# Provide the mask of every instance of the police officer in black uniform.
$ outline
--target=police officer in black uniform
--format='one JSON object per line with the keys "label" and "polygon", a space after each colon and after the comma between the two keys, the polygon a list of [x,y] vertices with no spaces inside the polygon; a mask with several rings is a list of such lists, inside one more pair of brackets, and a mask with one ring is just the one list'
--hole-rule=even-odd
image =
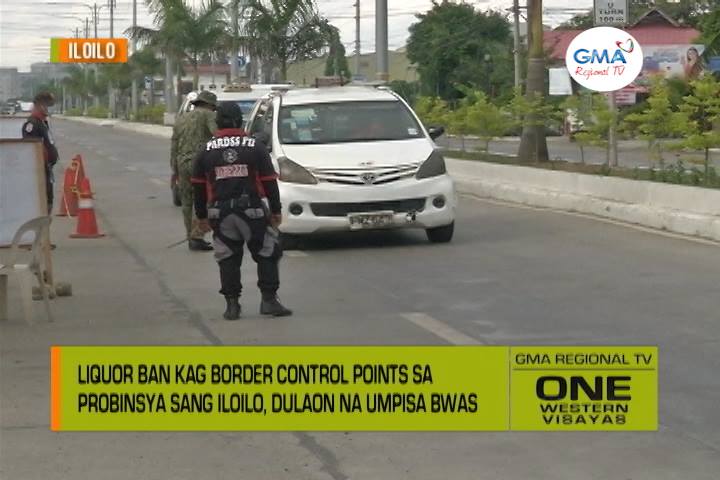
{"label": "police officer in black uniform", "polygon": [[241,309],[238,299],[241,293],[241,265],[245,243],[257,265],[258,285],[262,294],[260,313],[265,315],[282,316],[292,315],[292,311],[284,307],[276,297],[279,286],[279,260],[282,255],[277,230],[281,222],[281,206],[277,178],[269,154],[262,143],[247,135],[240,127],[242,123],[242,113],[239,106],[233,102],[220,103],[216,110],[217,132],[195,159],[192,178],[196,215],[201,225],[209,225],[213,231],[215,257],[219,264],[221,284],[220,293],[225,296],[228,305],[223,317],[228,320],[239,319]]}
{"label": "police officer in black uniform", "polygon": [[33,110],[22,126],[22,138],[40,138],[43,143],[43,149],[46,172],[46,186],[48,214],[52,213],[54,200],[53,187],[54,182],[53,167],[58,162],[58,152],[55,146],[53,137],[48,124],[49,108],[53,106],[55,102],[54,97],[51,92],[39,92],[34,99]]}

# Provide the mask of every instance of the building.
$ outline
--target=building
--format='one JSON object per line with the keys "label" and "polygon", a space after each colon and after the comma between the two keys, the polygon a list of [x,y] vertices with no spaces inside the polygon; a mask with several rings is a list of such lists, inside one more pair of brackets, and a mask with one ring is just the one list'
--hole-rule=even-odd
{"label": "building", "polygon": [[[655,74],[662,74],[668,77],[677,76],[681,77],[685,76],[687,60],[693,49],[701,56],[704,50],[704,45],[697,43],[701,32],[691,27],[680,24],[659,9],[651,9],[629,27],[624,29],[634,37],[640,45],[643,51],[644,59],[643,70],[636,83],[641,84],[647,84],[648,76]],[[559,65],[564,63],[566,51],[570,43],[582,30],[556,30],[544,33],[544,46],[552,63]]]}
{"label": "building", "polygon": [[63,79],[68,76],[65,64],[45,62],[39,62],[31,64],[30,71],[34,78],[41,82],[52,81],[58,81]]}
{"label": "building", "polygon": [[0,68],[0,101],[4,102],[12,98],[16,98],[20,96],[20,84],[18,80],[18,72],[17,68]]}
{"label": "building", "polygon": [[[320,58],[294,63],[288,66],[288,80],[293,82],[297,85],[313,85],[316,78],[324,76],[327,57],[325,56]],[[405,47],[389,52],[389,80],[415,81],[419,79],[416,67],[408,60]],[[360,77],[370,81],[376,80],[376,56],[374,52],[360,55]],[[349,69],[355,76],[355,55],[347,57]]]}

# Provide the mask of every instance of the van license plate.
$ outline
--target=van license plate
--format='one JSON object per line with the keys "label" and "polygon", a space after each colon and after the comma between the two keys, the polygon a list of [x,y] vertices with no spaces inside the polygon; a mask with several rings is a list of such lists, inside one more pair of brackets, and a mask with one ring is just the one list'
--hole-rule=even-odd
{"label": "van license plate", "polygon": [[351,230],[370,229],[387,227],[393,224],[393,211],[382,211],[380,212],[375,212],[352,214],[348,214],[349,221]]}

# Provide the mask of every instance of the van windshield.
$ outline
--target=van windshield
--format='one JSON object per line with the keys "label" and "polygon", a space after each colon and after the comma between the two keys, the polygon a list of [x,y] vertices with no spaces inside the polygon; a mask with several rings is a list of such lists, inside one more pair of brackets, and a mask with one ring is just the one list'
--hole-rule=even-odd
{"label": "van windshield", "polygon": [[397,140],[420,138],[424,136],[421,128],[409,110],[400,101],[356,101],[352,102],[324,103],[283,106],[280,110],[278,122],[278,131],[280,142],[284,144],[319,144]]}

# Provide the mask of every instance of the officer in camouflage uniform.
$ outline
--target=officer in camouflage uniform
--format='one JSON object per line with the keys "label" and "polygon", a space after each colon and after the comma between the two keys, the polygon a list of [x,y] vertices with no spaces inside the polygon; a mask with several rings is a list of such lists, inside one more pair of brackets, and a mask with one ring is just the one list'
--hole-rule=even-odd
{"label": "officer in camouflage uniform", "polygon": [[216,95],[208,91],[201,91],[192,103],[195,108],[191,111],[179,116],[173,129],[171,144],[171,165],[173,174],[177,176],[182,206],[182,210],[188,241],[189,249],[195,251],[209,251],[213,249],[212,245],[204,240],[205,231],[199,226],[196,219],[193,215],[193,188],[191,182],[193,160],[200,149],[204,148],[207,141],[211,139],[216,129],[215,115],[214,111],[217,105]]}

